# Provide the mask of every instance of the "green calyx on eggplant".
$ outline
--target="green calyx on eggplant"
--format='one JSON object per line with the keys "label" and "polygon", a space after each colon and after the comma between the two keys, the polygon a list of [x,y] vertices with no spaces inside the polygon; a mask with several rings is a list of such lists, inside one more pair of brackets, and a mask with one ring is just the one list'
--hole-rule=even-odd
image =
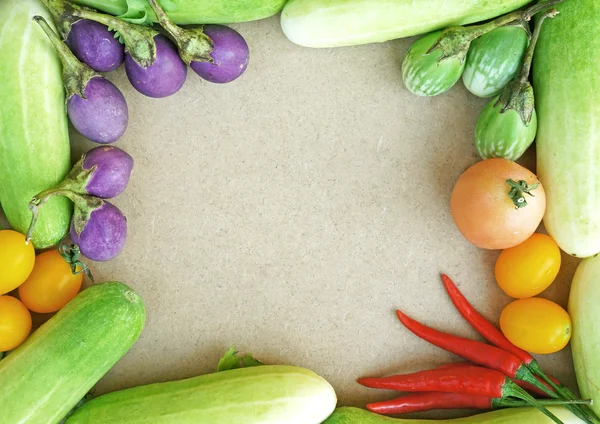
{"label": "green calyx on eggplant", "polygon": [[402,64],[403,81],[408,90],[417,96],[433,96],[441,94],[452,88],[461,77],[465,67],[466,58],[472,41],[498,28],[517,22],[528,22],[536,14],[554,4],[559,3],[564,0],[549,0],[542,3],[537,4],[523,11],[517,11],[507,14],[487,23],[468,27],[454,26],[428,34],[416,41],[409,50]]}
{"label": "green calyx on eggplant", "polygon": [[134,59],[138,64],[144,68],[152,65],[156,58],[156,46],[154,42],[154,37],[160,34],[157,31],[147,26],[131,24],[113,16],[99,13],[88,8],[77,5],[67,0],[41,0],[50,11],[56,20],[62,36],[65,41],[71,31],[71,26],[79,20],[86,19],[101,23],[118,32],[125,46],[126,50]]}
{"label": "green calyx on eggplant", "polygon": [[111,82],[77,59],[44,18],[40,16],[34,16],[33,18],[46,34],[53,45],[62,63],[63,82],[66,93],[66,111],[73,126],[83,135],[92,141],[104,144],[116,142],[125,132],[128,125],[128,109],[126,101],[120,90]]}
{"label": "green calyx on eggplant", "polygon": [[521,157],[533,142],[537,132],[537,116],[535,108],[535,99],[533,87],[529,81],[529,75],[535,49],[543,23],[546,18],[553,18],[559,13],[553,9],[542,13],[536,23],[532,38],[524,57],[519,74],[502,90],[501,94],[497,96],[486,105],[479,116],[475,130],[475,142],[479,155],[484,159],[499,157],[511,160],[516,160]]}
{"label": "green calyx on eggplant", "polygon": [[[70,231],[71,240],[77,245],[83,255],[92,260],[101,262],[110,260],[116,257],[124,247],[127,235],[127,220],[123,213],[114,205],[103,199],[87,195],[78,194],[72,191],[63,189],[55,191],[52,195],[59,195],[69,198],[74,204],[74,211]],[[29,238],[35,226],[38,215],[39,207],[46,199],[40,199],[34,198],[30,204],[33,217],[27,236]]]}

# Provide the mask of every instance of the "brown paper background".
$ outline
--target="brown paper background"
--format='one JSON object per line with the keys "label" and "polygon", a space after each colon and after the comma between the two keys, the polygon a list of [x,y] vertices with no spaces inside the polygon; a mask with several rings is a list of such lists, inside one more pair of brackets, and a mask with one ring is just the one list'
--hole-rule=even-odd
{"label": "brown paper background", "polygon": [[[251,46],[251,61],[243,77],[227,86],[206,83],[190,71],[184,89],[168,99],[149,99],[132,90],[122,69],[108,76],[124,91],[130,109],[130,125],[124,137],[115,144],[135,157],[135,168],[128,190],[114,201],[128,217],[129,237],[122,255],[108,263],[89,263],[98,281],[119,280],[131,285],[144,298],[148,315],[145,330],[136,345],[98,384],[96,394],[142,384],[185,378],[213,371],[221,354],[233,344],[268,363],[298,365],[312,369],[333,383],[341,405],[363,406],[367,401],[390,398],[394,394],[364,389],[355,382],[356,377],[414,371],[458,359],[417,338],[401,326],[394,314],[395,307],[431,326],[463,336],[477,337],[448,300],[438,275],[446,271],[480,311],[496,322],[508,299],[495,284],[493,268],[498,252],[482,251],[467,243],[454,227],[449,211],[450,192],[459,174],[478,159],[473,143],[473,128],[484,101],[469,94],[460,83],[447,94],[434,98],[416,98],[402,86],[400,62],[413,39],[338,49],[311,50],[294,45],[280,32],[278,16],[263,21],[235,25]],[[575,383],[569,348],[557,354],[538,357],[544,369],[573,387]],[[566,306],[575,260],[565,256],[560,277],[542,296]],[[93,146],[72,130],[73,160]],[[522,163],[531,167],[535,162],[531,151]],[[446,411],[438,416],[457,415]]]}

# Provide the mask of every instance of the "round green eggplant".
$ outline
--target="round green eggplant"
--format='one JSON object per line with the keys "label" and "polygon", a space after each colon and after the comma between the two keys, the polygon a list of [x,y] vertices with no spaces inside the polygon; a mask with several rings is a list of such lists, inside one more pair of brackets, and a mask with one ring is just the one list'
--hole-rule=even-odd
{"label": "round green eggplant", "polygon": [[524,27],[516,25],[498,28],[478,38],[472,42],[467,56],[465,68],[462,77],[465,87],[473,94],[478,97],[487,98],[498,95],[505,86],[518,74],[521,64],[529,43],[529,33]]}
{"label": "round green eggplant", "polygon": [[[475,131],[475,142],[477,150],[482,159],[497,158],[503,158],[515,161],[520,158],[533,142],[537,131],[537,115],[534,108],[528,124],[517,110],[510,108],[503,111],[503,104],[500,100],[501,96],[497,96],[485,106],[478,119]],[[528,88],[532,91],[526,94],[533,96],[533,88]]]}
{"label": "round green eggplant", "polygon": [[434,47],[442,35],[442,31],[436,31],[421,38],[414,43],[409,50],[402,64],[402,73],[403,81],[407,89],[412,93],[418,96],[435,96],[444,93],[454,86],[461,76],[466,62],[457,56],[444,57],[444,50]]}

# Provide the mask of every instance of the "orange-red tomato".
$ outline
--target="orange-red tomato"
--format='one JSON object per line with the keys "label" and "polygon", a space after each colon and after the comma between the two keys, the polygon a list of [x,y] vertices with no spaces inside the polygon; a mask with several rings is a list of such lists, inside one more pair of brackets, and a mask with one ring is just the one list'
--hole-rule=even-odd
{"label": "orange-red tomato", "polygon": [[34,268],[27,280],[19,287],[19,297],[26,307],[32,311],[40,313],[49,313],[57,311],[63,307],[72,299],[76,296],[80,289],[82,284],[83,274],[74,275],[71,270],[69,265],[61,256],[57,250],[50,250],[37,256]]}
{"label": "orange-red tomato", "polygon": [[554,302],[541,298],[533,298],[515,300],[506,306],[500,316],[500,327],[505,336],[514,344],[524,350],[537,354],[549,354],[554,353],[564,348],[570,340],[572,332],[570,316],[564,309]]}
{"label": "orange-red tomato", "polygon": [[540,293],[550,286],[557,276],[561,265],[561,256],[560,249],[557,244],[549,235],[535,233],[524,242],[516,246],[502,251],[497,260],[495,268],[495,277],[502,290],[508,295],[515,298],[525,298],[534,296]]}
{"label": "orange-red tomato", "polygon": [[0,230],[0,295],[10,292],[22,284],[29,275],[34,267],[35,255],[34,245],[25,242],[25,235],[12,230]]}
{"label": "orange-red tomato", "polygon": [[[532,172],[512,161],[500,158],[493,158],[476,163],[464,172],[457,181],[451,196],[451,213],[457,228],[467,240],[479,247],[487,249],[506,249],[522,243],[532,235],[539,225],[545,212],[546,200],[544,189],[536,177]],[[522,181],[528,185],[531,195],[522,192],[511,199],[509,180],[518,183]],[[517,203],[523,207],[516,207]]]}
{"label": "orange-red tomato", "polygon": [[17,347],[26,340],[31,331],[32,325],[32,321],[30,313],[24,305],[17,299],[8,295],[0,296],[0,352],[8,351]]}

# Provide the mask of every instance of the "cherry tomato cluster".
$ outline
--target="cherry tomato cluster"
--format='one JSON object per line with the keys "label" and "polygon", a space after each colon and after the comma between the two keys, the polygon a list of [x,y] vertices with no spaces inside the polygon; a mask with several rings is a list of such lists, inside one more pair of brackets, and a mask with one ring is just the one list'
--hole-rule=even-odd
{"label": "cherry tomato cluster", "polygon": [[549,300],[537,297],[553,283],[559,272],[561,264],[561,254],[558,245],[550,236],[535,232],[531,237],[519,245],[503,250],[498,257],[495,268],[496,281],[506,294],[516,299],[503,309],[500,319],[500,326],[504,334],[512,343],[525,350],[539,354],[547,354],[559,351],[567,345],[571,337],[571,320],[568,313],[559,305]]}
{"label": "cherry tomato cluster", "polygon": [[[26,243],[25,235],[12,230],[0,230],[0,352],[12,350],[25,341],[31,332],[32,324],[32,319],[30,311],[38,313],[52,313],[59,310],[75,297],[81,288],[83,277],[82,273],[73,273],[70,266],[56,249],[43,252],[36,256],[34,246],[30,243]],[[18,298],[7,294],[18,289]]]}

